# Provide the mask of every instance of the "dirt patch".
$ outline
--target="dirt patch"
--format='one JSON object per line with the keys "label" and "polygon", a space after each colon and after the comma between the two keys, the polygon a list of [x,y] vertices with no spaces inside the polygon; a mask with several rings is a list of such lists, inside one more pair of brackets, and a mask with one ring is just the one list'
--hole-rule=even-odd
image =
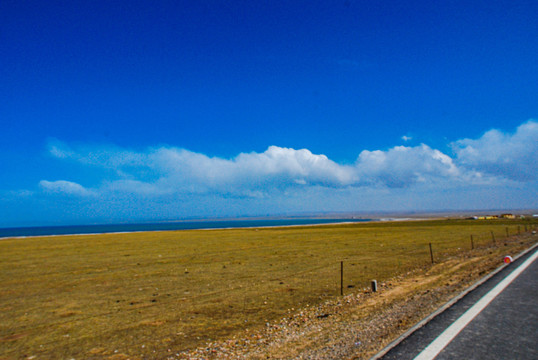
{"label": "dirt patch", "polygon": [[29,335],[31,333],[29,332],[24,332],[26,333],[21,333],[15,334],[1,338],[0,339],[0,343],[3,342],[5,342],[17,340],[25,337]]}

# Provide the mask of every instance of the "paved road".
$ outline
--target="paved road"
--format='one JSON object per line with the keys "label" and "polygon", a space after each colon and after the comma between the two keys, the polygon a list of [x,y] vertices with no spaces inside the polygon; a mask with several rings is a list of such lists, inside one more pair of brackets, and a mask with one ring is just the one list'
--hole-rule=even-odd
{"label": "paved road", "polygon": [[[437,355],[436,360],[455,359],[511,359],[534,360],[538,359],[538,260],[535,260],[497,296]],[[470,293],[453,306],[435,318],[425,326],[418,330],[384,356],[383,360],[396,359],[400,360],[413,359],[443,332],[447,328],[458,319],[479,300],[514,271],[520,265],[538,251],[537,249],[516,261],[482,285]]]}

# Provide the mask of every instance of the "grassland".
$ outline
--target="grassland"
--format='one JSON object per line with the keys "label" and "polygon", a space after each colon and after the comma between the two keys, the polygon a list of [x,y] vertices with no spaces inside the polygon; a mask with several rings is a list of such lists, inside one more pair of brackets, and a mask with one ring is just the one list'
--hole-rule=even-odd
{"label": "grassland", "polygon": [[344,262],[344,289],[346,293],[361,291],[373,279],[381,281],[431,266],[429,243],[431,243],[436,264],[458,256],[472,256],[471,247],[502,247],[507,250],[520,243],[509,241],[506,232],[512,235],[537,225],[535,220],[494,220],[490,221],[436,220],[301,227],[183,231],[6,239],[0,241],[0,359],[36,358],[165,358],[173,353],[201,346],[209,341],[229,338],[246,328],[255,328],[281,317],[291,309],[316,304],[340,296],[340,261]]}

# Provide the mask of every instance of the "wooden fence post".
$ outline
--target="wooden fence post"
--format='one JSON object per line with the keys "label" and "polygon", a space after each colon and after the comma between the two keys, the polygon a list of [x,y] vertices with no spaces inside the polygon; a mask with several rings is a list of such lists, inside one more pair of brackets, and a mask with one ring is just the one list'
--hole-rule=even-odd
{"label": "wooden fence post", "polygon": [[430,252],[431,262],[433,264],[434,264],[434,260],[433,256],[432,245],[430,241],[429,246]]}
{"label": "wooden fence post", "polygon": [[340,279],[341,284],[339,285],[341,285],[340,290],[340,295],[343,296],[343,285],[344,287],[343,282],[343,262],[342,260],[340,265],[341,265],[340,269],[341,275]]}

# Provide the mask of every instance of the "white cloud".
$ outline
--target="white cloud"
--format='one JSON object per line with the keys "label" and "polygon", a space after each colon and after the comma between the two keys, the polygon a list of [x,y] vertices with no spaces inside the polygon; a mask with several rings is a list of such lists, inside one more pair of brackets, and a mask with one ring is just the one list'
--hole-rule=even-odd
{"label": "white cloud", "polygon": [[53,181],[41,180],[39,185],[45,192],[54,193],[61,193],[69,195],[84,196],[88,196],[92,195],[92,191],[88,190],[81,185],[77,183],[63,180]]}
{"label": "white cloud", "polygon": [[[414,147],[399,146],[385,151],[363,151],[359,156],[356,163],[351,165],[339,164],[320,154],[314,154],[306,149],[298,150],[273,146],[261,153],[242,153],[231,159],[212,157],[182,149],[165,147],[148,150],[144,153],[137,153],[124,150],[105,151],[100,149],[93,150],[87,154],[72,151],[72,158],[82,163],[96,165],[108,168],[114,163],[119,179],[106,179],[100,186],[100,192],[128,192],[141,195],[164,195],[174,193],[217,193],[238,196],[252,196],[259,197],[275,191],[282,191],[288,188],[319,186],[330,188],[339,188],[378,185],[394,188],[407,187],[418,182],[431,182],[463,178],[450,157],[425,145]],[[65,193],[76,193],[74,186],[69,187],[65,184],[61,183]],[[139,174],[151,173],[152,181],[144,181]]]}
{"label": "white cloud", "polygon": [[361,178],[367,183],[378,184],[396,188],[407,187],[415,183],[436,182],[450,180],[452,181],[464,179],[462,172],[458,169],[451,158],[438,150],[432,149],[426,145],[422,145],[414,147],[397,146],[386,151],[369,151],[365,150],[360,153],[356,165]]}
{"label": "white cloud", "polygon": [[413,138],[410,136],[403,135],[401,138],[403,141],[407,142],[412,140]]}
{"label": "white cloud", "polygon": [[[163,194],[175,192],[187,192],[196,193],[215,192],[246,196],[253,194],[258,197],[260,193],[293,186],[305,186],[320,185],[332,187],[338,187],[350,185],[356,181],[355,177],[356,169],[350,166],[340,165],[330,160],[324,155],[316,155],[305,149],[299,150],[272,146],[262,153],[242,153],[231,159],[212,157],[182,149],[170,147],[153,148],[141,153],[111,147],[91,149],[86,148],[62,153],[83,164],[115,169],[120,179],[106,181],[102,186],[102,190]],[[154,179],[151,183],[142,181],[142,174]],[[50,149],[51,153],[56,154],[56,147]]]}
{"label": "white cloud", "polygon": [[275,146],[271,146],[265,152],[260,154],[256,153],[241,154],[233,160],[237,169],[242,174],[252,174],[257,181],[262,182],[265,180],[308,185],[341,186],[345,186],[353,183],[355,179],[354,169],[350,166],[340,165],[329,159],[324,155],[317,155],[313,154],[307,149],[296,150],[289,148],[283,148]]}
{"label": "white cloud", "polygon": [[340,163],[322,154],[314,154],[309,150],[272,146],[261,152],[244,152],[228,159],[168,146],[133,150],[109,145],[68,144],[52,140],[48,147],[51,157],[72,167],[72,176],[40,181],[38,191],[0,191],[3,212],[0,221],[13,224],[23,218],[30,222],[66,222],[77,223],[122,221],[126,220],[143,221],[197,217],[290,214],[309,212],[350,211],[387,211],[504,208],[536,208],[538,204],[537,152],[538,123],[532,120],[522,124],[511,134],[492,129],[477,139],[463,139],[450,144],[453,152],[443,152],[425,144],[414,146],[397,146],[386,149],[361,151],[354,163]]}
{"label": "white cloud", "polygon": [[241,153],[233,158],[212,157],[184,149],[172,147],[149,148],[144,151],[136,151],[110,146],[86,146],[74,148],[57,141],[49,147],[50,154],[61,159],[70,159],[84,165],[114,170],[114,175],[103,178],[89,190],[76,183],[63,180],[52,182],[44,180],[39,184],[43,190],[81,196],[100,194],[107,196],[114,193],[124,193],[147,198],[153,196],[161,197],[212,194],[229,197],[242,197],[262,199],[267,197],[315,187],[329,189],[366,188],[407,189],[416,186],[427,186],[431,189],[443,189],[448,187],[504,184],[508,181],[527,181],[536,179],[536,162],[538,127],[537,122],[529,121],[519,127],[514,134],[504,134],[496,130],[489,131],[477,140],[464,139],[451,144],[455,154],[454,158],[425,144],[413,147],[397,146],[386,150],[362,151],[354,164],[340,164],[321,154],[314,154],[308,150],[271,146],[264,152]]}
{"label": "white cloud", "polygon": [[331,183],[340,184],[350,181],[350,174],[348,169],[333,162],[323,155],[315,155],[306,149],[300,150],[272,146],[262,153],[242,153],[230,160],[215,157],[211,158],[203,154],[195,153],[183,149],[167,148],[162,148],[152,153],[149,157],[152,167],[161,172],[177,177],[192,178],[209,185],[237,183],[245,184],[252,181],[259,182],[277,182],[282,181],[286,182],[321,183]]}
{"label": "white cloud", "polygon": [[508,133],[504,133],[498,130],[491,130],[486,132],[483,136],[476,140],[470,139],[465,139],[457,141],[451,144],[456,156],[457,163],[467,168],[485,173],[518,181],[530,181],[538,179],[538,122],[531,120],[519,126],[513,134]]}
{"label": "white cloud", "polygon": [[53,143],[49,144],[49,151],[52,156],[62,159],[73,157],[74,153],[64,146],[61,146],[64,144],[59,143],[56,141]]}
{"label": "white cloud", "polygon": [[78,147],[73,147],[56,139],[51,139],[48,144],[48,151],[54,157],[67,160],[73,160],[81,164],[99,167],[114,171],[120,176],[126,176],[125,170],[132,172],[136,169],[143,169],[148,162],[147,154],[135,152],[130,150],[110,145],[90,145],[86,144]]}

